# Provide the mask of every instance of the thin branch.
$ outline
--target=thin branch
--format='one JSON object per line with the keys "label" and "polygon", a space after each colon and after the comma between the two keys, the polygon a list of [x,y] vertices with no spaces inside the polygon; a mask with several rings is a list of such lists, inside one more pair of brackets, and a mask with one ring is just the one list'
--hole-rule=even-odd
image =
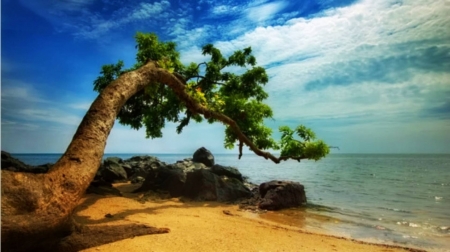
{"label": "thin branch", "polygon": [[241,159],[242,155],[243,143],[242,141],[239,141],[239,154],[238,159]]}

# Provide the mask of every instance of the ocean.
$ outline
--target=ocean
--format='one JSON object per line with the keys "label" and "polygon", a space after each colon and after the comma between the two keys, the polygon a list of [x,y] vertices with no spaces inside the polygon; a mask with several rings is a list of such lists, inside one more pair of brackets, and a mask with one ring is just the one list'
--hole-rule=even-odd
{"label": "ocean", "polygon": [[[308,230],[365,241],[420,248],[432,251],[450,251],[450,154],[332,154],[319,161],[289,161],[277,164],[254,155],[246,154],[239,161],[236,154],[215,154],[215,162],[218,164],[237,167],[250,181],[257,184],[272,180],[290,180],[304,184],[308,201],[306,206],[296,209],[285,210],[275,213],[268,213],[268,218],[281,220],[291,225],[300,225]],[[27,164],[36,165],[55,162],[62,154],[11,154]],[[150,154],[167,163],[172,163],[192,156],[188,154]],[[105,154],[105,157],[115,156],[125,159],[141,154]]]}

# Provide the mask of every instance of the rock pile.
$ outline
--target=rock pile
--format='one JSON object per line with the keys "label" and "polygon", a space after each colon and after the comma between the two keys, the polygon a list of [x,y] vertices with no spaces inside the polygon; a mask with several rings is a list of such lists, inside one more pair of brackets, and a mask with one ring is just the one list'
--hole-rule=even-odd
{"label": "rock pile", "polygon": [[[275,210],[299,206],[307,202],[303,185],[289,181],[273,181],[262,183],[259,187],[249,182],[236,168],[215,164],[214,156],[206,148],[202,147],[195,152],[192,158],[187,158],[172,164],[167,164],[152,156],[135,156],[126,160],[116,157],[106,158],[101,165],[93,181],[87,190],[88,193],[121,195],[120,191],[113,187],[112,183],[123,182],[140,183],[141,185],[135,192],[157,191],[166,193],[173,197],[183,197],[200,201],[240,202],[245,209],[258,209]],[[2,151],[2,169],[21,172],[46,173],[52,164],[47,164],[39,166],[29,166],[14,158],[7,152]]]}

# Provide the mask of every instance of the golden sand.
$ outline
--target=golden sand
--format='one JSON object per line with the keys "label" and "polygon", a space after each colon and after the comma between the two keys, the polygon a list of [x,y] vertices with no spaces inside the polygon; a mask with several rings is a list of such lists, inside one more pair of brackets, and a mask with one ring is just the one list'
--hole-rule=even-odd
{"label": "golden sand", "polygon": [[[270,221],[259,217],[253,213],[239,211],[238,206],[211,202],[183,202],[178,199],[155,199],[142,203],[135,200],[143,195],[129,193],[136,187],[130,184],[115,185],[121,190],[125,197],[107,196],[102,196],[90,194],[83,198],[75,211],[75,220],[79,223],[87,225],[100,225],[104,226],[122,224],[137,223],[157,227],[165,227],[170,229],[170,233],[141,236],[118,241],[82,251],[106,251],[110,252],[137,251],[166,251],[170,252],[179,251],[314,251],[362,251],[366,252],[375,251],[406,251],[406,249],[364,243],[342,238],[304,232],[297,223],[293,226]],[[111,219],[104,216],[108,214],[112,215]]]}

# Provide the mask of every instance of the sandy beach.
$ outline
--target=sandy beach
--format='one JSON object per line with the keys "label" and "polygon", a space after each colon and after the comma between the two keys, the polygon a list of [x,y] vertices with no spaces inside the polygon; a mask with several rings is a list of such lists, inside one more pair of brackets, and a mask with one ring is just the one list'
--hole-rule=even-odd
{"label": "sandy beach", "polygon": [[240,211],[238,206],[212,202],[184,202],[179,199],[162,199],[156,196],[142,203],[137,200],[144,195],[130,193],[136,186],[129,184],[115,184],[125,197],[109,196],[103,196],[92,194],[88,194],[81,200],[80,204],[75,210],[75,219],[77,223],[85,225],[99,225],[107,227],[113,225],[136,223],[162,228],[169,228],[171,232],[164,234],[147,235],[118,241],[87,249],[82,251],[240,251],[384,251],[406,251],[410,249],[364,243],[343,238],[305,232],[297,223],[293,225],[273,221],[260,217],[255,213]]}

